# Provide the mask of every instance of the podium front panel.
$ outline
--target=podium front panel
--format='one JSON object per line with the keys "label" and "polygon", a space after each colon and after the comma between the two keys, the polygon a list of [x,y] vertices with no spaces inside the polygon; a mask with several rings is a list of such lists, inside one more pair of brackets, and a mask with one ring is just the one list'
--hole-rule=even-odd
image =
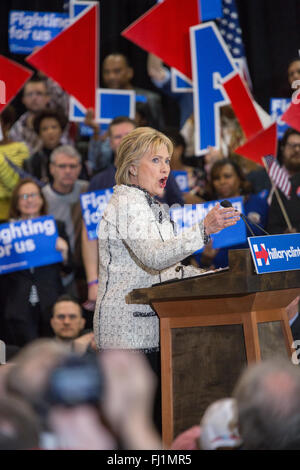
{"label": "podium front panel", "polygon": [[201,418],[207,406],[217,399],[231,396],[233,388],[242,370],[247,364],[243,324],[229,325],[203,326],[171,329],[172,345],[173,385],[173,429],[174,437],[191,426],[199,424]]}

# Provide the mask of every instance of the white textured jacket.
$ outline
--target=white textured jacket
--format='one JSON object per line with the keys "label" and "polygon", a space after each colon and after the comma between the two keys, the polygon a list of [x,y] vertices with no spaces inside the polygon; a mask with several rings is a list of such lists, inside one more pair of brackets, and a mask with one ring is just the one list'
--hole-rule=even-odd
{"label": "white textured jacket", "polygon": [[[202,222],[176,235],[167,210],[144,190],[132,185],[119,185],[114,187],[114,193],[110,200],[101,220],[98,233],[99,241],[99,276],[98,293],[94,317],[94,327],[96,343],[100,349],[135,349],[147,352],[159,349],[159,318],[149,305],[125,304],[125,296],[134,289],[148,287],[156,283],[182,276],[181,272],[174,271],[180,261],[202,247],[206,239]],[[184,277],[199,275],[202,270],[188,266],[184,266]]]}

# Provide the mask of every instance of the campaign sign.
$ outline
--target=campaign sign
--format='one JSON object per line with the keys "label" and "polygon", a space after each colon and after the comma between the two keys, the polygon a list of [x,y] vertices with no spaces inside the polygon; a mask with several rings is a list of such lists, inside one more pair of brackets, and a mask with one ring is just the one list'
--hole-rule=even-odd
{"label": "campaign sign", "polygon": [[188,175],[186,171],[172,170],[172,172],[175,178],[177,184],[181,192],[189,192]]}
{"label": "campaign sign", "polygon": [[194,92],[195,140],[195,155],[202,155],[206,153],[209,146],[218,148],[220,145],[220,117],[219,108],[225,104],[229,104],[229,100],[223,88],[221,79],[225,80],[231,76],[236,70],[234,62],[224,41],[217,27],[214,23],[210,22],[195,26],[190,28],[190,37]]}
{"label": "campaign sign", "polygon": [[29,54],[33,52],[36,47],[41,47],[50,41],[59,33],[68,26],[70,21],[68,13],[44,12],[31,11],[11,10],[9,16],[9,49],[11,53],[22,54]]}
{"label": "campaign sign", "polygon": [[248,241],[256,271],[257,274],[295,270],[300,269],[300,233],[294,234],[286,234],[265,236],[249,237]]}
{"label": "campaign sign", "polygon": [[289,106],[291,101],[291,99],[285,98],[271,98],[270,101],[270,114],[274,121],[276,121],[277,125],[278,138],[280,139],[282,138],[284,133],[289,127],[285,122],[280,119]]}
{"label": "campaign sign", "polygon": [[34,267],[58,263],[63,260],[62,255],[55,247],[58,235],[55,221],[52,216],[45,216],[37,218],[24,220],[2,224],[0,226],[0,274],[5,274],[11,272],[27,269]]}
{"label": "campaign sign", "polygon": [[183,74],[174,68],[171,68],[171,88],[172,92],[185,92],[185,93],[189,92],[189,93],[193,92],[193,85],[191,80]]}
{"label": "campaign sign", "polygon": [[[204,204],[188,205],[170,210],[171,219],[176,223],[179,233],[182,229],[190,227],[205,218],[206,214],[220,201],[210,201]],[[215,234],[211,234],[213,248],[218,249],[241,244],[246,242],[246,226],[241,218],[235,225],[226,228]],[[237,197],[228,199],[232,204],[235,209],[244,214],[243,201],[243,197]],[[203,251],[200,250],[196,252]]]}
{"label": "campaign sign", "polygon": [[81,194],[80,198],[82,213],[83,218],[87,232],[89,240],[97,239],[97,227],[104,211],[113,193],[113,188],[103,190],[93,191],[86,193]]}
{"label": "campaign sign", "polygon": [[[136,100],[136,93],[132,90],[96,89],[96,100],[95,121],[103,125],[108,125],[116,116],[126,116],[132,119],[135,117],[135,105],[137,101],[145,101],[143,96],[139,94],[139,99]],[[70,98],[69,115],[69,120],[72,122],[84,122],[87,110],[73,97]]]}
{"label": "campaign sign", "polygon": [[99,88],[96,92],[96,111],[95,116],[97,121],[101,123],[110,123],[115,117],[120,116],[127,116],[134,119],[135,115],[135,105],[136,99],[134,90],[125,90],[103,89]]}
{"label": "campaign sign", "polygon": [[78,16],[86,10],[86,9],[95,4],[95,2],[84,1],[80,0],[81,1],[71,1],[69,5],[69,9],[70,17],[73,18],[77,17]]}

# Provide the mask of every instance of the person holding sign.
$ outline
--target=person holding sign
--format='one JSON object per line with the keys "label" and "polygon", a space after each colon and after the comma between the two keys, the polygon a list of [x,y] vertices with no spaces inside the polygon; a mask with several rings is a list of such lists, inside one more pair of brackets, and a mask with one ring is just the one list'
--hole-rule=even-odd
{"label": "person holding sign", "polygon": [[300,132],[292,128],[286,130],[281,142],[282,167],[287,171],[291,187],[290,196],[286,195],[283,191],[278,188],[277,191],[273,197],[270,207],[267,229],[270,234],[291,233],[300,232]]}
{"label": "person holding sign", "polygon": [[134,351],[139,350],[146,354],[154,370],[159,371],[159,319],[149,305],[135,305],[126,303],[126,295],[134,289],[144,287],[173,278],[199,275],[201,270],[188,266],[182,266],[179,262],[208,242],[210,234],[221,230],[236,223],[239,217],[233,208],[222,208],[218,205],[209,212],[203,221],[177,235],[174,231],[174,226],[166,209],[155,197],[162,197],[170,171],[170,161],[173,150],[172,142],[163,134],[156,130],[146,127],[141,127],[134,130],[122,139],[116,158],[116,187],[102,218],[98,229],[99,247],[99,270],[98,293],[94,317],[95,340],[99,349],[124,349]]}
{"label": "person holding sign", "polygon": [[[64,293],[61,278],[61,269],[68,273],[71,269],[69,258],[69,248],[63,222],[57,222],[57,228],[59,235],[56,242],[56,249],[62,253],[63,262],[17,271],[1,276],[1,280],[5,287],[4,314],[7,331],[7,342],[22,347],[27,343],[41,336],[52,336],[53,332],[50,326],[51,308],[58,296]],[[19,182],[12,195],[10,214],[10,221],[33,219],[47,214],[47,204],[40,187],[30,179],[24,179]]]}

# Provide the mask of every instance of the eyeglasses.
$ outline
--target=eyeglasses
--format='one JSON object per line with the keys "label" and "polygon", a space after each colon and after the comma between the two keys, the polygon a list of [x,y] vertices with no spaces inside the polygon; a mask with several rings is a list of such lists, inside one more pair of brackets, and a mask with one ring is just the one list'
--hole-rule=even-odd
{"label": "eyeglasses", "polygon": [[18,195],[18,198],[21,199],[26,200],[30,198],[35,198],[41,194],[37,193],[30,193],[26,194],[27,193]]}
{"label": "eyeglasses", "polygon": [[38,96],[43,96],[47,95],[47,93],[39,91],[31,91],[33,92],[28,92],[23,95],[26,97],[31,97],[35,95]]}
{"label": "eyeglasses", "polygon": [[286,144],[286,148],[287,147],[293,150],[295,150],[298,146],[300,149],[300,143],[291,143],[287,142]]}
{"label": "eyeglasses", "polygon": [[62,170],[64,170],[68,168],[71,168],[69,169],[74,170],[78,168],[80,166],[77,164],[56,164],[54,163],[52,164]]}
{"label": "eyeglasses", "polygon": [[69,318],[71,320],[76,320],[78,318],[76,314],[59,314],[55,316],[55,318],[61,321],[63,321],[67,318]]}

